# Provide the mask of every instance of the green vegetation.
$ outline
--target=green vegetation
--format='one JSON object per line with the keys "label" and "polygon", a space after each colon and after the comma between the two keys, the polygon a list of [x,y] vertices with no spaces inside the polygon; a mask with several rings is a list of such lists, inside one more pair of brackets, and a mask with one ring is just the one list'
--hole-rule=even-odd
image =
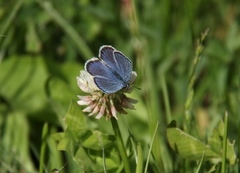
{"label": "green vegetation", "polygon": [[[81,0],[10,0],[6,1],[0,0],[0,172],[4,173],[67,172],[65,173],[100,172],[172,173],[198,172],[235,173],[239,172],[240,124],[240,4],[237,0],[224,1],[190,0],[183,1],[123,0],[119,1],[103,0],[99,1]],[[138,100],[134,110],[127,110],[127,115],[118,114],[118,120],[95,119],[82,112],[83,106],[77,105],[77,95],[85,95],[77,85],[76,77],[83,68],[86,60],[98,55],[98,50],[101,45],[111,45],[122,52],[130,58],[138,75],[133,85],[142,89],[136,89],[128,96]]]}

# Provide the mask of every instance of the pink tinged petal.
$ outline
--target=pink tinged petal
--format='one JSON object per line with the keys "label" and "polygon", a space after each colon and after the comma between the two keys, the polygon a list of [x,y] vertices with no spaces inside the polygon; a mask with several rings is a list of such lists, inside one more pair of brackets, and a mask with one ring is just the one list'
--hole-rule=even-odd
{"label": "pink tinged petal", "polygon": [[106,115],[106,112],[108,112],[106,104],[107,100],[107,98],[105,97],[101,97],[98,102],[99,104],[100,105],[101,105],[99,112],[99,113],[96,117],[96,119],[100,119],[105,113]]}
{"label": "pink tinged petal", "polygon": [[118,119],[116,115],[116,111],[117,112],[112,99],[110,99],[110,110],[111,114],[114,118]]}
{"label": "pink tinged petal", "polygon": [[116,110],[114,106],[112,107],[111,108],[111,113],[114,118],[118,120],[116,113]]}
{"label": "pink tinged petal", "polygon": [[81,96],[80,95],[76,96],[81,100],[93,100],[91,98],[93,97],[91,96]]}
{"label": "pink tinged petal", "polygon": [[87,107],[86,108],[81,111],[83,112],[92,112],[92,110],[93,108],[89,106]]}
{"label": "pink tinged petal", "polygon": [[99,119],[103,116],[103,115],[105,112],[106,106],[104,105],[102,105],[100,109],[99,114],[94,118]]}
{"label": "pink tinged petal", "polygon": [[80,105],[88,105],[92,102],[91,101],[87,101],[89,102],[81,100],[80,100],[76,102]]}
{"label": "pink tinged petal", "polygon": [[85,112],[92,112],[92,111],[97,105],[97,103],[94,103],[90,105],[81,111]]}
{"label": "pink tinged petal", "polygon": [[78,96],[79,99],[85,102],[91,102],[97,99],[97,97],[91,96]]}
{"label": "pink tinged petal", "polygon": [[88,114],[89,117],[94,115],[93,111],[92,113]]}
{"label": "pink tinged petal", "polygon": [[100,109],[100,113],[103,115],[105,111],[106,107],[105,105],[102,105]]}
{"label": "pink tinged petal", "polygon": [[94,110],[90,107],[87,107],[81,111],[90,113]]}
{"label": "pink tinged petal", "polygon": [[98,113],[100,108],[99,109],[99,105],[95,106],[95,107],[91,113],[88,115],[91,116],[95,114]]}
{"label": "pink tinged petal", "polygon": [[99,113],[95,118],[98,119],[100,119],[103,115]]}
{"label": "pink tinged petal", "polygon": [[80,105],[96,105],[96,101],[100,98],[93,96],[79,96],[78,97],[80,100],[76,102]]}

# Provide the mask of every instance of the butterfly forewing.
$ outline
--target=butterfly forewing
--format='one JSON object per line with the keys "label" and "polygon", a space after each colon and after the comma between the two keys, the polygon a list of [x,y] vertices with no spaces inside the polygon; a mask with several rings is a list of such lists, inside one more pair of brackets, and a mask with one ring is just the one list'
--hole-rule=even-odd
{"label": "butterfly forewing", "polygon": [[116,60],[114,56],[114,52],[117,50],[111,46],[103,46],[100,48],[100,52],[99,55],[100,59],[102,59],[106,64],[108,66],[111,68],[114,68],[115,70],[118,69],[120,70],[120,68],[117,61]]}
{"label": "butterfly forewing", "polygon": [[114,56],[117,62],[121,72],[121,74],[123,74],[122,78],[123,78],[125,83],[128,83],[130,81],[132,72],[132,62],[129,60],[131,59],[129,59],[120,52],[119,51],[115,51],[117,52],[114,52]]}
{"label": "butterfly forewing", "polygon": [[115,75],[115,76],[120,78],[118,79],[124,82],[124,83],[128,83],[130,81],[132,70],[132,64],[131,60],[124,55],[119,51],[118,51],[114,48],[110,46],[102,46],[100,49],[100,53],[99,53],[101,58],[111,70]]}
{"label": "butterfly forewing", "polygon": [[100,75],[104,77],[109,78],[111,79],[113,76],[111,72],[110,73],[108,67],[107,67],[104,65],[102,63],[99,59],[95,58],[94,58],[90,59],[90,60],[86,62],[85,69],[93,76],[95,76]]}

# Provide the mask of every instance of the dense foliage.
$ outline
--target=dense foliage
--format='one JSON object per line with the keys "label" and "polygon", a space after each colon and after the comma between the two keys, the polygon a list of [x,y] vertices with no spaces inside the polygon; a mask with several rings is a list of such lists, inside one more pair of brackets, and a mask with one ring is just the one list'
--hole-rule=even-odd
{"label": "dense foliage", "polygon": [[239,162],[238,162],[240,142],[239,138],[240,122],[240,18],[239,1],[211,1],[203,0],[189,1],[149,0],[145,1],[137,0],[123,0],[119,1],[103,0],[34,0],[0,0],[0,172],[30,172],[48,172],[55,168],[59,169],[67,163],[61,172],[127,172],[126,165],[122,161],[122,156],[116,144],[115,122],[107,121],[103,118],[97,120],[82,112],[83,107],[76,104],[78,95],[85,95],[77,86],[76,77],[84,67],[85,60],[98,56],[99,47],[103,45],[112,45],[130,58],[138,75],[135,84],[136,88],[131,94],[131,98],[138,100],[134,110],[127,111],[127,115],[119,114],[117,123],[121,132],[131,171],[132,172],[239,172]]}

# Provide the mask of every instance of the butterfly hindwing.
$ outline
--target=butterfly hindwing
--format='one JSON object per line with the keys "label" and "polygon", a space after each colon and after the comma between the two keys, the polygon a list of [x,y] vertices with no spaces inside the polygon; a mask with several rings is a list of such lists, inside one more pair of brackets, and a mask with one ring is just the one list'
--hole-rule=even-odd
{"label": "butterfly hindwing", "polygon": [[117,91],[118,91],[123,88],[123,83],[117,79],[115,80],[105,78],[101,76],[97,76],[95,77],[94,78],[95,84],[97,85],[99,89],[101,89],[104,93],[109,94],[113,93]]}
{"label": "butterfly hindwing", "polygon": [[104,65],[104,63],[102,63],[102,61],[96,58],[93,58],[86,62],[85,66],[85,70],[94,77],[94,81],[95,83],[98,87],[100,89],[104,92],[108,94],[113,93],[123,88],[123,84],[113,73],[109,68],[108,66]]}

